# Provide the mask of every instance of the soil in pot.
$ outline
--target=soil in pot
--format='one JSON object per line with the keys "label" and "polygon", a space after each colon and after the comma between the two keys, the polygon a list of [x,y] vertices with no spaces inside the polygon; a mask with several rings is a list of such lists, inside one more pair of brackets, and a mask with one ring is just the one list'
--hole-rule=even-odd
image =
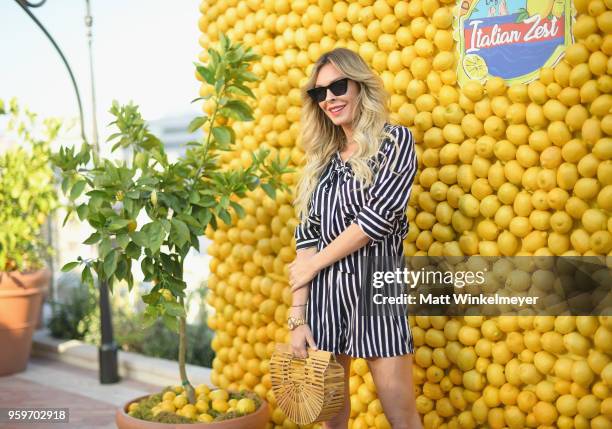
{"label": "soil in pot", "polygon": [[168,387],[159,393],[135,399],[116,411],[116,422],[119,429],[156,429],[185,428],[198,429],[202,428],[217,429],[264,429],[269,419],[269,405],[254,393],[244,390],[239,392],[217,389],[210,391],[206,385],[196,386],[196,396],[198,400],[195,405],[189,405],[181,387]]}

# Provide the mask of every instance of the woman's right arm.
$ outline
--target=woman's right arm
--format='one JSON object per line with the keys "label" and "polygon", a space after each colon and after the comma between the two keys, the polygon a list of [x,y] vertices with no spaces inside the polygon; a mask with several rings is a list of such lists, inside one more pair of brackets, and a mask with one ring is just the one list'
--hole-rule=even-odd
{"label": "woman's right arm", "polygon": [[[290,332],[292,349],[294,356],[300,358],[307,358],[306,346],[317,349],[309,325],[305,324],[296,328]],[[297,290],[292,293],[292,306],[289,311],[289,316],[297,318],[305,318],[305,305],[308,301],[310,285]],[[298,249],[296,259],[304,258],[308,259],[318,252],[316,247],[308,247],[306,248]]]}

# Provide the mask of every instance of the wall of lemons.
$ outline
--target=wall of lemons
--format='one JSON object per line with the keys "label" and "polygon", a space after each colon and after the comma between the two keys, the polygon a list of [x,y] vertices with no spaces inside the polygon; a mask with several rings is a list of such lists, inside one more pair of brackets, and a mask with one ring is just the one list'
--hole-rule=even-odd
{"label": "wall of lemons", "polygon": [[[612,249],[612,94],[612,0],[575,0],[574,43],[556,67],[542,69],[538,81],[506,87],[500,79],[490,79],[484,86],[473,80],[460,89],[456,81],[457,58],[452,27],[454,0],[375,0],[342,1],[322,0],[204,0],[200,6],[201,61],[208,61],[206,48],[217,44],[219,30],[255,49],[262,57],[252,70],[263,79],[256,86],[255,122],[234,124],[238,137],[238,150],[223,155],[227,166],[248,166],[251,151],[263,145],[288,158],[298,171],[304,156],[299,142],[300,87],[318,55],[340,45],[359,52],[381,76],[391,96],[392,122],[410,127],[416,139],[420,169],[407,212],[411,228],[404,247],[407,255],[609,255]],[[612,419],[612,319],[604,317],[539,316],[473,317],[410,317],[417,351],[414,357],[416,402],[426,428],[610,428]],[[289,195],[280,193],[274,202],[259,189],[241,202],[248,215],[207,234],[212,241],[209,303],[217,310],[208,323],[216,332],[212,382],[224,388],[250,388],[269,401],[273,409],[269,428],[297,428],[275,405],[270,382],[269,361],[275,342],[287,342],[286,316],[291,300],[287,279],[287,264],[295,258],[293,232],[297,223]],[[355,359],[350,373],[351,429],[389,428],[365,360]],[[288,184],[296,185],[297,172],[286,176]],[[211,90],[203,83],[202,96]]]}

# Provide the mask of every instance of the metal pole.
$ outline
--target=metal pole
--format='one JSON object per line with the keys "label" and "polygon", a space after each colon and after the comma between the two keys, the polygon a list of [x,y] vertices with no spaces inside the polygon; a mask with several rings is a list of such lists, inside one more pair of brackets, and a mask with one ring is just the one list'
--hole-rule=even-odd
{"label": "metal pole", "polygon": [[79,113],[81,136],[84,142],[87,144],[87,139],[85,133],[82,104],[79,90],[74,76],[70,66],[63,53],[57,44],[48,32],[36,17],[30,12],[29,7],[34,8],[42,6],[47,0],[42,0],[37,3],[32,3],[26,0],[14,0],[35,23],[46,36],[52,44],[55,49],[60,56],[70,76],[77,100]]}
{"label": "metal pole", "polygon": [[[99,347],[99,378],[101,384],[110,384],[119,382],[118,367],[118,346],[114,340],[112,321],[112,315],[110,303],[108,286],[107,281],[99,280],[99,304],[101,328],[101,343]],[[94,153],[99,156],[100,149],[98,141],[97,113],[96,106],[95,86],[93,62],[92,37],[92,29],[93,19],[91,15],[90,1],[86,0],[86,14],[85,19],[89,56],[90,80],[91,84],[90,86],[92,106],[92,143]]]}

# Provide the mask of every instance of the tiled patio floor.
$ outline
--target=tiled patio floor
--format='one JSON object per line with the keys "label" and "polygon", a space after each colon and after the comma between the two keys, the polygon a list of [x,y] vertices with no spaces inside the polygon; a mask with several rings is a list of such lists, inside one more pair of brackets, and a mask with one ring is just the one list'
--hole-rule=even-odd
{"label": "tiled patio floor", "polygon": [[69,408],[69,423],[34,423],[18,424],[0,423],[0,429],[112,429],[116,428],[114,417],[116,408],[131,399],[160,390],[158,386],[149,385],[131,380],[122,380],[117,384],[100,385],[97,372],[79,368],[57,361],[34,357],[29,362],[27,370],[21,373],[0,378],[0,407],[48,407]]}

